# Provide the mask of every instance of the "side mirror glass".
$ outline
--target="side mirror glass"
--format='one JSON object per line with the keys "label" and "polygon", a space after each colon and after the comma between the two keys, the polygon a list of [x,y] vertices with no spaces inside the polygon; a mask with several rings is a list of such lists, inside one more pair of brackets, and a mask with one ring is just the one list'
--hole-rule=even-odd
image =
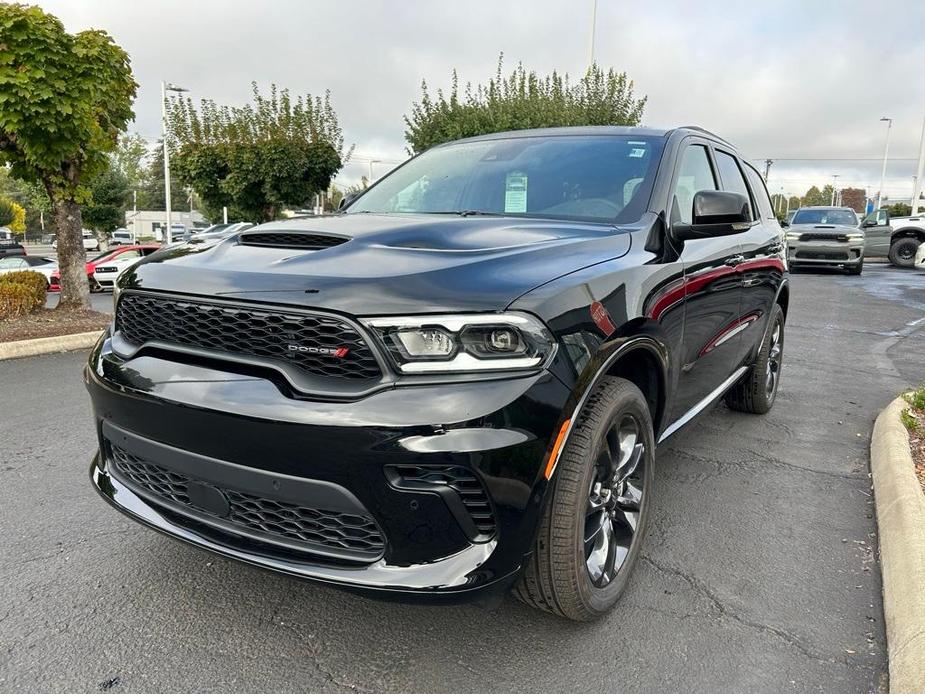
{"label": "side mirror glass", "polygon": [[737,234],[745,231],[751,227],[748,197],[740,194],[724,191],[712,191],[706,190],[695,193],[692,206],[692,224],[680,223],[673,225],[672,233],[681,240],[716,237]]}

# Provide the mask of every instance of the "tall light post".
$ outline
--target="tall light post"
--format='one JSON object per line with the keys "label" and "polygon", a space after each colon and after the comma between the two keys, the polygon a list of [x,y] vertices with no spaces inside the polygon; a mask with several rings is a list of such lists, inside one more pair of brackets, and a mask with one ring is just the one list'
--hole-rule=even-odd
{"label": "tall light post", "polygon": [[161,81],[162,130],[164,157],[165,198],[166,220],[166,229],[164,237],[166,245],[172,243],[171,197],[171,191],[169,161],[167,110],[166,100],[168,91],[179,93],[188,91],[187,89],[165,81]]}
{"label": "tall light post", "polygon": [[912,208],[911,215],[918,215],[920,193],[922,189],[923,179],[923,174],[925,174],[925,118],[923,122],[919,157],[917,165],[917,171],[913,188],[913,192],[911,204]]}
{"label": "tall light post", "polygon": [[838,193],[837,180],[839,176],[838,174],[833,174],[833,189],[831,201],[830,205],[835,206],[837,202],[838,198]]}
{"label": "tall light post", "polygon": [[881,208],[882,198],[882,194],[887,166],[889,149],[890,137],[891,130],[893,119],[886,117],[881,117],[880,122],[888,122],[887,130],[883,162],[878,195],[877,209]]}
{"label": "tall light post", "polygon": [[596,26],[597,4],[597,0],[592,0],[592,10],[590,31],[588,65],[589,69],[595,64],[595,42]]}
{"label": "tall light post", "polygon": [[381,160],[371,159],[368,162],[368,171],[369,175],[367,180],[371,186],[373,174],[372,168],[373,164],[381,163]]}

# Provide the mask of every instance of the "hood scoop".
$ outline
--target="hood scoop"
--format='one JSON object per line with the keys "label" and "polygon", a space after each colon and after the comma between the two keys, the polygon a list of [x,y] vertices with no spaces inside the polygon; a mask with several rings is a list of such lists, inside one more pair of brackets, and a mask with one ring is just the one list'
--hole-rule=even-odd
{"label": "hood scoop", "polygon": [[814,228],[819,229],[834,229],[837,228],[833,225],[814,225]]}
{"label": "hood scoop", "polygon": [[257,246],[279,248],[288,248],[304,250],[321,250],[342,244],[350,240],[348,237],[328,234],[321,234],[308,232],[258,231],[248,231],[240,234],[238,241],[239,245]]}

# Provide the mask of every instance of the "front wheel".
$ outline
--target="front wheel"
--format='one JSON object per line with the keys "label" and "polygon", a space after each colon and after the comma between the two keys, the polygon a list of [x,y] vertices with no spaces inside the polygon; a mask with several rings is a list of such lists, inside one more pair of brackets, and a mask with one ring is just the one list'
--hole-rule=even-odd
{"label": "front wheel", "polygon": [[852,275],[861,275],[863,270],[863,258],[857,264],[853,266],[849,266],[847,269],[847,274]]}
{"label": "front wheel", "polygon": [[784,332],[785,321],[783,312],[779,304],[775,304],[772,310],[766,331],[755,360],[747,372],[727,393],[725,397],[726,404],[731,409],[748,413],[765,414],[771,409],[776,398],[783,362]]}
{"label": "front wheel", "polygon": [[918,247],[921,242],[917,239],[912,237],[905,237],[894,240],[891,244],[888,256],[890,261],[894,266],[908,268],[913,267],[915,257]]}
{"label": "front wheel", "polygon": [[651,503],[655,446],[652,420],[646,398],[634,384],[622,378],[607,377],[596,388],[579,414],[563,450],[551,482],[533,553],[515,590],[515,595],[526,604],[577,621],[587,621],[607,613],[620,597],[639,554]]}

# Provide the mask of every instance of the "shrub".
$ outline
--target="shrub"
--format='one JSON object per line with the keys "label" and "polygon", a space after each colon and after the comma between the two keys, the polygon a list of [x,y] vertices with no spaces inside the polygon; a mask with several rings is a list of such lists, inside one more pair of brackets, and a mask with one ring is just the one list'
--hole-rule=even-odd
{"label": "shrub", "polygon": [[0,319],[15,318],[26,314],[41,308],[46,303],[46,278],[39,273],[28,271],[22,271],[0,275]]}

